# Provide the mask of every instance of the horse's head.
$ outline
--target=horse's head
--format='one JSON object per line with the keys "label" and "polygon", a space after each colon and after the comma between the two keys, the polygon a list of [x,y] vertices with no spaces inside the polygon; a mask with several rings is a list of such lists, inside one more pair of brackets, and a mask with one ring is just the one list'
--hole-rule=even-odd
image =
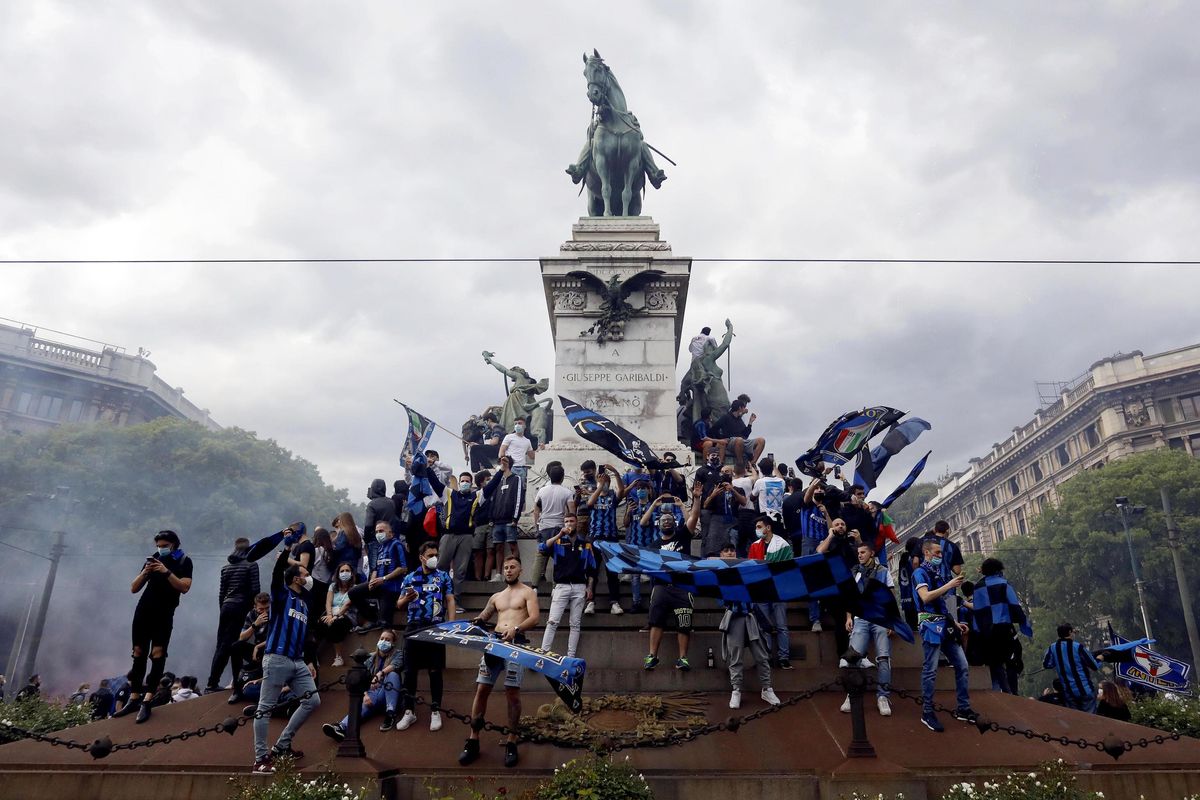
{"label": "horse's head", "polygon": [[592,56],[582,55],[585,66],[584,74],[587,81],[588,100],[595,106],[609,106],[609,89],[612,79],[612,72],[594,48]]}

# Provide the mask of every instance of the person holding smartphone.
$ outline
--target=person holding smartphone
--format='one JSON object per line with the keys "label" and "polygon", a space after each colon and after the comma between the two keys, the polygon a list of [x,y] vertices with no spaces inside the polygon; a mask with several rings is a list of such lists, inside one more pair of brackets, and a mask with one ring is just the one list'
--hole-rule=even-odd
{"label": "person holding smartphone", "polygon": [[[404,577],[396,609],[407,610],[406,634],[437,624],[455,619],[456,611],[453,580],[449,573],[439,568],[437,542],[427,541],[421,545],[419,552],[420,567]],[[443,693],[443,673],[446,661],[445,645],[432,642],[406,640],[403,683],[404,693],[402,701],[403,715],[395,727],[403,732],[416,722],[414,699],[417,687],[418,672],[423,669],[429,673],[430,695],[431,700],[430,731],[438,731],[442,726],[440,709]]]}

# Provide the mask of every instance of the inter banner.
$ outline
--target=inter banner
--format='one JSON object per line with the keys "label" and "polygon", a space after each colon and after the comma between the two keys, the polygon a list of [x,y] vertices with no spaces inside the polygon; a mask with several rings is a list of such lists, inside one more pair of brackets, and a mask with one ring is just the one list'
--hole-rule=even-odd
{"label": "inter banner", "polygon": [[[1192,665],[1166,657],[1149,649],[1148,645],[1130,641],[1116,634],[1109,624],[1109,632],[1113,647],[1108,649],[1119,651],[1126,651],[1116,664],[1119,679],[1155,690],[1179,693],[1186,693],[1190,691],[1190,673]],[[1144,643],[1153,640],[1139,640]]]}

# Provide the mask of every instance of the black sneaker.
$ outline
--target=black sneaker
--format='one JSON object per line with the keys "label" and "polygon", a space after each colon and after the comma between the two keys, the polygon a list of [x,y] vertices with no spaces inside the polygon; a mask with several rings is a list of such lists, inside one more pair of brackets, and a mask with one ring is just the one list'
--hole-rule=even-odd
{"label": "black sneaker", "polygon": [[228,704],[236,704],[244,700],[244,698],[240,692],[234,690],[230,695],[227,701]]}
{"label": "black sneaker", "polygon": [[266,758],[256,761],[252,769],[252,774],[266,776],[274,775],[276,771],[271,757],[267,756]]}
{"label": "black sneaker", "polygon": [[204,688],[203,693],[206,695],[216,693],[223,691],[222,687],[213,685],[209,685]]}
{"label": "black sneaker", "polygon": [[973,724],[978,717],[978,713],[969,707],[962,709],[957,709],[954,713],[954,719],[963,722]]}
{"label": "black sneaker", "polygon": [[339,725],[328,723],[322,726],[322,731],[326,736],[339,743],[345,739],[346,733]]}
{"label": "black sneaker", "polygon": [[646,612],[646,607],[642,601],[637,601],[631,605],[630,609],[630,613],[642,613]]}
{"label": "black sneaker", "polygon": [[458,761],[461,766],[467,766],[476,760],[480,754],[480,743],[478,739],[468,739],[465,743],[464,748],[460,754]]}
{"label": "black sneaker", "polygon": [[944,728],[934,713],[930,712],[927,712],[922,714],[921,722],[929,729],[934,732],[939,733],[944,732]]}
{"label": "black sneaker", "polygon": [[789,659],[781,659],[779,662],[779,668],[783,670],[794,670],[793,666]]}
{"label": "black sneaker", "polygon": [[123,707],[112,714],[111,717],[116,718],[122,717],[139,711],[141,704],[141,700],[131,698]]}
{"label": "black sneaker", "polygon": [[517,744],[514,742],[509,742],[505,744],[505,749],[504,766],[511,769],[517,765],[519,758]]}
{"label": "black sneaker", "polygon": [[396,722],[396,713],[388,711],[385,715],[382,723],[379,728],[380,731],[385,732],[393,730]]}
{"label": "black sneaker", "polygon": [[151,713],[151,707],[149,703],[143,702],[138,710],[135,722],[137,724],[142,724],[149,720]]}
{"label": "black sneaker", "polygon": [[290,745],[286,748],[281,748],[277,745],[271,749],[272,758],[289,758],[295,761],[301,761],[304,757],[304,752],[293,749]]}

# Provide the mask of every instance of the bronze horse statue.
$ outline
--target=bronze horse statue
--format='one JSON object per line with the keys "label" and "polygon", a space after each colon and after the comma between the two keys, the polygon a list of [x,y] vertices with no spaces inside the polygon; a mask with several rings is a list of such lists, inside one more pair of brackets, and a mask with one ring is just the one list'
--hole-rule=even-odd
{"label": "bronze horse statue", "polygon": [[593,118],[588,130],[588,140],[578,160],[566,169],[575,184],[583,180],[588,193],[588,215],[593,216],[640,216],[645,183],[647,179],[657,189],[667,177],[654,161],[650,148],[645,142],[637,119],[628,109],[624,94],[611,70],[594,49],[592,56],[583,55],[588,97],[593,106]]}

